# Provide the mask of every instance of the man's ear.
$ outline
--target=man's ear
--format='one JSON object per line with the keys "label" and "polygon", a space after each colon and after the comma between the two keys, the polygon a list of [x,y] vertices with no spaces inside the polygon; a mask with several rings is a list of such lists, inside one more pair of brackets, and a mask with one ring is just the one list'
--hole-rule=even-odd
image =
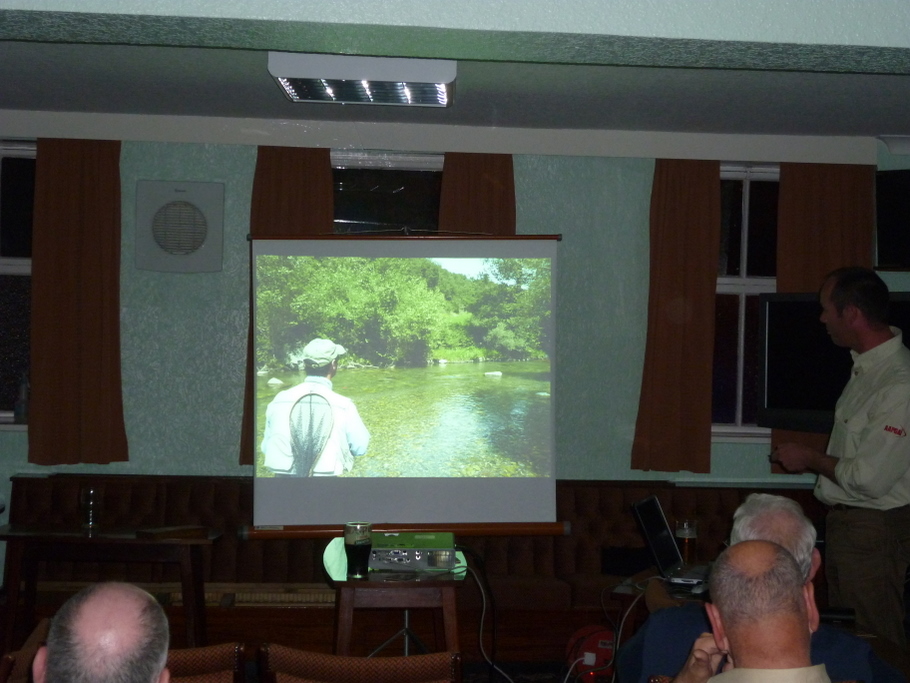
{"label": "man's ear", "polygon": [[820,617],[814,596],[814,584],[810,581],[803,585],[804,600],[806,604],[809,632],[813,633],[819,629]]}
{"label": "man's ear", "polygon": [[864,318],[862,313],[855,305],[847,304],[842,311],[841,316],[851,327],[858,322],[860,318]]}
{"label": "man's ear", "polygon": [[817,548],[813,548],[811,558],[811,562],[809,576],[810,583],[814,578],[818,571],[821,565],[821,556],[819,551]]}
{"label": "man's ear", "polygon": [[157,683],[169,683],[170,679],[170,674],[169,670],[166,666],[162,671],[158,679]]}
{"label": "man's ear", "polygon": [[47,650],[46,646],[40,646],[36,652],[32,665],[32,674],[34,683],[44,683],[46,678],[46,670]]}
{"label": "man's ear", "polygon": [[724,625],[720,614],[716,606],[711,603],[706,603],[705,607],[712,629],[715,641],[719,649],[725,652],[729,652],[729,643]]}

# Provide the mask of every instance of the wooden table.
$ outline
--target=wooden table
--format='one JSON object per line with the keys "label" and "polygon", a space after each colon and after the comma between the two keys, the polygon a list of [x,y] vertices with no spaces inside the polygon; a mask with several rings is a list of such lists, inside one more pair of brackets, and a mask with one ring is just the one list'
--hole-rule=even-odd
{"label": "wooden table", "polygon": [[205,537],[183,538],[153,538],[137,536],[137,529],[103,529],[90,535],[81,531],[26,525],[2,525],[0,529],[0,541],[6,541],[5,582],[7,589],[7,605],[2,637],[4,651],[12,650],[20,590],[20,584],[24,581],[24,617],[30,626],[33,621],[36,596],[38,562],[43,561],[175,563],[179,565],[187,633],[187,648],[206,645],[205,607],[202,550],[222,534],[218,531],[207,530]]}
{"label": "wooden table", "polygon": [[[446,650],[459,652],[456,600],[455,590],[464,582],[465,564],[463,555],[458,554],[458,564],[452,572],[370,572],[367,579],[347,579],[347,565],[342,538],[335,538],[327,546],[323,557],[326,570],[336,590],[335,655],[350,655],[353,611],[358,608],[379,608],[408,610],[412,608],[435,608],[442,609]],[[405,621],[405,631],[409,624]]]}

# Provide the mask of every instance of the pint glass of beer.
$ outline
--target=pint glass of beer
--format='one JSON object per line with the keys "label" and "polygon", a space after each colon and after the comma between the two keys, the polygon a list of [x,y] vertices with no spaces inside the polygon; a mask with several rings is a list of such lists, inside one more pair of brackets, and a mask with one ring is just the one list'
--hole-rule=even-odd
{"label": "pint glass of beer", "polygon": [[368,574],[369,559],[371,551],[372,539],[371,533],[372,531],[371,524],[366,522],[349,522],[344,525],[344,545],[347,562],[347,574],[349,578],[366,578]]}
{"label": "pint glass of beer", "polygon": [[698,534],[697,525],[697,520],[691,519],[679,519],[676,523],[675,537],[680,550],[684,564],[689,565],[695,564],[697,560],[696,546]]}

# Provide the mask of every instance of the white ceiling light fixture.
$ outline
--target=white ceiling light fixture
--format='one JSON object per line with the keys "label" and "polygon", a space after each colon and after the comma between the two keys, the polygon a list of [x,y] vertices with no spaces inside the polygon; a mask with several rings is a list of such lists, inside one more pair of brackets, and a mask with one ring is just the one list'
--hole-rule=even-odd
{"label": "white ceiling light fixture", "polygon": [[910,136],[896,135],[883,135],[878,137],[878,140],[882,141],[886,146],[891,154],[900,155],[906,155],[910,154]]}
{"label": "white ceiling light fixture", "polygon": [[453,100],[456,71],[456,61],[423,59],[374,57],[276,52],[269,52],[268,66],[270,74],[275,78],[285,94],[292,102],[312,102],[434,107],[449,107]]}

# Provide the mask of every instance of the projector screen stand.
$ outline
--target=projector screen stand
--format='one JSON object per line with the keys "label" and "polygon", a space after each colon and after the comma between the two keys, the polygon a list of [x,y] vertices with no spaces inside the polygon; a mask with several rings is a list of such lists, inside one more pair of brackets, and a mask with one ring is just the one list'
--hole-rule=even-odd
{"label": "projector screen stand", "polygon": [[422,654],[426,654],[430,651],[420,639],[409,627],[409,610],[404,608],[404,624],[403,628],[389,638],[370,653],[367,657],[372,657],[382,650],[400,636],[404,636],[404,656],[410,656],[409,647],[411,640]]}

